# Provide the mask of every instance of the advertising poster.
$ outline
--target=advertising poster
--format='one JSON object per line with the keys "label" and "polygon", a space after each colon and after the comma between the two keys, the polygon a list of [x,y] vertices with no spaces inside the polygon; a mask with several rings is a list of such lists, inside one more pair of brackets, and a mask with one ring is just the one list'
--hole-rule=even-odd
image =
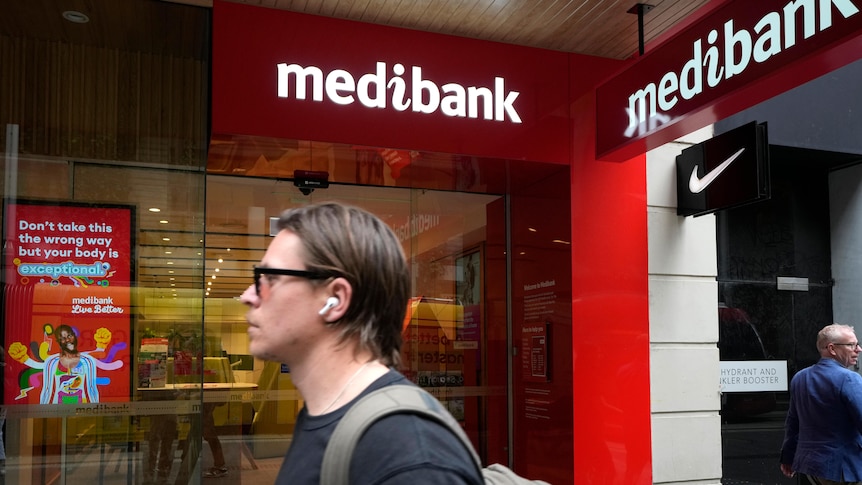
{"label": "advertising poster", "polygon": [[3,305],[6,355],[4,401],[7,405],[24,404],[79,404],[105,402],[124,402],[130,400],[130,348],[131,306],[133,211],[132,207],[32,203],[21,201],[8,201],[4,204]]}

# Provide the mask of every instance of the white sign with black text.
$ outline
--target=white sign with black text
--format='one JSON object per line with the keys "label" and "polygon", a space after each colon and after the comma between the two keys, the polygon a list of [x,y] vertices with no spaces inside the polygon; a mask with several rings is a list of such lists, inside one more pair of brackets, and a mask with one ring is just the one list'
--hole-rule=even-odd
{"label": "white sign with black text", "polygon": [[763,360],[759,361],[720,361],[720,392],[749,392],[772,391],[784,391],[788,390],[787,367],[787,362],[782,360]]}

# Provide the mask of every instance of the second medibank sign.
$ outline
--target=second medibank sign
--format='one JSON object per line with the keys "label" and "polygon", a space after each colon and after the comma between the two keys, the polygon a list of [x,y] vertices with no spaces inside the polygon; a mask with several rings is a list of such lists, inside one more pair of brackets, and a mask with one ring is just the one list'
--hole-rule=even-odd
{"label": "second medibank sign", "polygon": [[634,140],[653,133],[680,117],[705,107],[723,95],[850,34],[858,34],[862,26],[862,16],[855,0],[820,0],[764,1],[732,1],[678,36],[655,50],[597,90],[598,125],[597,153],[604,154]]}

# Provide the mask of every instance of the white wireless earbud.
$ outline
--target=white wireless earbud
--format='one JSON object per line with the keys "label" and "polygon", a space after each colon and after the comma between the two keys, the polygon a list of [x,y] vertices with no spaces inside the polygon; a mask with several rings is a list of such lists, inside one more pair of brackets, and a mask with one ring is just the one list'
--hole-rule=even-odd
{"label": "white wireless earbud", "polygon": [[326,302],[323,308],[319,312],[320,315],[324,315],[331,309],[339,304],[340,300],[336,297],[329,297]]}

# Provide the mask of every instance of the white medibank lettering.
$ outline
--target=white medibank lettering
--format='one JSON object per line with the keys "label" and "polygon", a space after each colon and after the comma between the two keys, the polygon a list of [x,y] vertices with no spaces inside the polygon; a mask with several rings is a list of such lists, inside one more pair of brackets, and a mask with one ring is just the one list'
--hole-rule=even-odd
{"label": "white medibank lettering", "polygon": [[403,77],[406,71],[405,66],[399,63],[392,65],[392,77],[387,79],[387,64],[378,61],[374,71],[361,75],[357,81],[350,72],[340,69],[335,69],[326,74],[318,67],[281,63],[277,64],[277,97],[290,98],[292,79],[293,97],[298,100],[307,100],[310,83],[312,101],[324,102],[324,94],[329,101],[341,105],[349,105],[358,100],[360,104],[368,108],[385,109],[391,100],[391,107],[397,111],[411,110],[416,113],[429,114],[439,111],[448,116],[499,121],[522,122],[514,104],[520,93],[506,90],[504,77],[494,77],[494,88],[479,86],[465,86],[455,83],[447,83],[440,86],[432,80],[423,78],[422,66],[412,66],[409,95],[406,81]]}
{"label": "white medibank lettering", "polygon": [[658,83],[650,83],[630,95],[627,108],[628,124],[624,134],[629,137],[646,133],[669,121],[671,117],[662,113],[670,110],[682,99],[689,100],[703,92],[704,84],[712,89],[723,81],[744,72],[751,62],[761,63],[795,45],[797,41],[797,14],[802,13],[802,30],[803,40],[832,27],[834,9],[845,19],[860,12],[853,0],[793,0],[784,5],[781,11],[772,11],[763,16],[753,27],[754,37],[751,32],[743,27],[737,28],[732,18],[723,24],[723,56],[720,48],[718,28],[711,30],[706,37],[706,50],[704,51],[704,38],[693,42],[691,59],[687,61],[679,72],[669,71],[663,75]]}

